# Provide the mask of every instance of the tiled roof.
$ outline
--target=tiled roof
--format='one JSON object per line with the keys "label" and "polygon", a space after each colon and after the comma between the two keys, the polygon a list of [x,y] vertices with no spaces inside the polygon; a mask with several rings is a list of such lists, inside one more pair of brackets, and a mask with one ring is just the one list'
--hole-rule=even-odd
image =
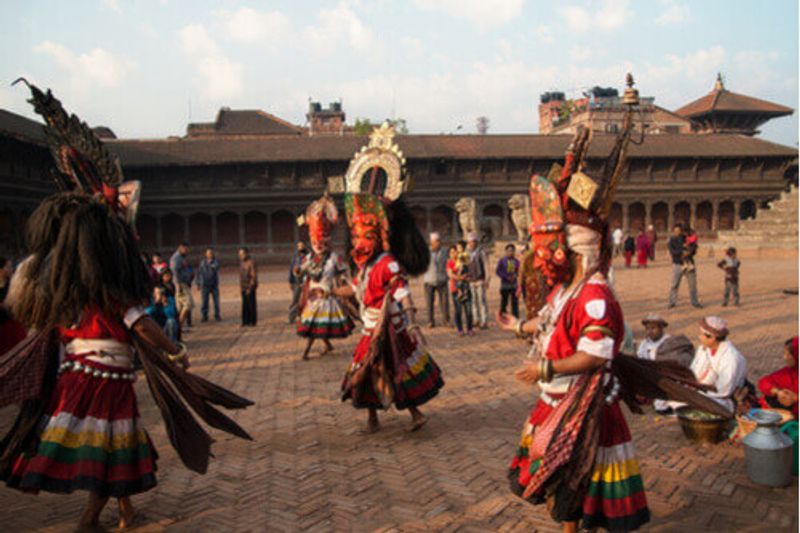
{"label": "tiled roof", "polygon": [[196,123],[188,125],[187,132],[190,136],[198,135],[300,135],[303,129],[299,127],[261,110],[233,110],[226,108],[221,108],[214,123]]}
{"label": "tiled roof", "polygon": [[43,145],[47,143],[43,124],[6,110],[0,109],[0,135],[6,135],[21,140]]}
{"label": "tiled roof", "polygon": [[692,118],[714,112],[745,112],[780,116],[789,115],[794,112],[791,108],[756,98],[732,92],[723,88],[714,90],[708,94],[680,108],[675,112],[679,115]]}
{"label": "tiled roof", "polygon": [[[120,140],[107,142],[111,149],[119,154],[126,166],[182,166],[291,161],[347,161],[368,141],[365,136],[343,136],[281,136],[265,137],[243,136],[209,137],[157,140]],[[395,137],[407,159],[561,159],[571,139],[569,135],[510,135],[409,135]],[[630,145],[629,154],[632,158],[668,157],[709,158],[770,157],[797,157],[797,149],[744,135],[700,134],[646,135],[643,145]],[[602,157],[609,153],[615,137],[611,135],[595,134],[592,141],[589,157]]]}

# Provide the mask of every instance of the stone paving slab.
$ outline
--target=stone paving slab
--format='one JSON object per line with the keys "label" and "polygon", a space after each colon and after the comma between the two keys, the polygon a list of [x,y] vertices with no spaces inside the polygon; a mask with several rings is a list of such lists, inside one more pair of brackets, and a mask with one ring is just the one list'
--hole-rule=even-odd
{"label": "stone paving slab", "polygon": [[[512,373],[525,357],[526,345],[493,328],[466,339],[443,327],[425,331],[447,383],[439,397],[423,407],[431,421],[420,433],[405,433],[409,415],[392,411],[381,414],[382,432],[364,436],[365,415],[340,402],[337,391],[357,338],[336,342],[335,354],[302,363],[300,358],[303,342],[285,322],[288,295],[283,271],[263,272],[259,298],[259,327],[242,329],[238,324],[238,296],[233,275],[225,275],[222,323],[197,324],[187,338],[195,371],[256,401],[256,407],[233,416],[256,437],[252,443],[216,434],[215,455],[206,477],[185,470],[167,441],[162,423],[142,379],[136,383],[143,418],[160,454],[157,488],[134,498],[140,514],[137,529],[141,531],[426,531],[559,531],[543,508],[530,506],[508,493],[505,474],[523,422],[536,397],[536,390],[515,381]],[[798,531],[797,484],[785,489],[758,488],[745,477],[742,447],[730,445],[696,446],[685,440],[675,420],[650,415],[628,415],[653,516],[651,531]],[[639,320],[647,311],[658,310],[670,321],[670,331],[696,337],[696,321],[705,313],[719,313],[730,321],[733,340],[748,359],[751,381],[780,365],[782,341],[797,332],[797,297],[783,293],[782,288],[797,288],[797,259],[747,259],[742,266],[742,307],[721,308],[722,272],[705,260],[699,264],[700,295],[706,310],[689,308],[684,287],[678,308],[666,310],[669,265],[662,260],[646,270],[620,270],[615,280],[627,319],[640,338]],[[0,487],[0,523],[5,531],[68,531],[77,520],[85,499],[85,494],[31,496]],[[104,527],[113,528],[117,512],[111,507],[101,516]],[[13,410],[0,411],[0,429],[5,430],[12,420]],[[490,306],[498,309],[497,283],[491,289]],[[415,283],[416,302],[423,304],[419,284]]]}

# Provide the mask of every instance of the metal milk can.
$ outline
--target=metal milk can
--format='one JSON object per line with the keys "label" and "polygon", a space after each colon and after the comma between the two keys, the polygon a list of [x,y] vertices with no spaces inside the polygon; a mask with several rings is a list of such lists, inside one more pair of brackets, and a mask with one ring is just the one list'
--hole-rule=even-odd
{"label": "metal milk can", "polygon": [[757,423],[757,428],[744,438],[746,467],[748,476],[755,483],[773,487],[782,487],[787,486],[792,482],[793,442],[789,437],[781,433],[779,427],[782,418],[779,414],[764,410],[756,410],[748,417]]}

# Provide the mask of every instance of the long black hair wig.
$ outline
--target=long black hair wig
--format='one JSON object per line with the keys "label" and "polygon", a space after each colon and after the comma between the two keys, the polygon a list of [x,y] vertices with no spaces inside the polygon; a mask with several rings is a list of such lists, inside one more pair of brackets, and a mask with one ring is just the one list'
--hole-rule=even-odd
{"label": "long black hair wig", "polygon": [[21,266],[9,295],[13,315],[28,327],[70,326],[77,322],[86,306],[95,306],[110,316],[120,316],[127,307],[144,303],[149,299],[151,282],[132,229],[123,219],[115,214],[100,200],[84,194],[60,193],[46,198],[32,214],[27,229],[27,242],[30,255]]}
{"label": "long black hair wig", "polygon": [[419,276],[427,271],[430,260],[430,254],[427,243],[418,228],[413,215],[401,197],[390,204],[387,208],[389,223],[389,232],[390,248],[392,253],[408,275],[412,276]]}

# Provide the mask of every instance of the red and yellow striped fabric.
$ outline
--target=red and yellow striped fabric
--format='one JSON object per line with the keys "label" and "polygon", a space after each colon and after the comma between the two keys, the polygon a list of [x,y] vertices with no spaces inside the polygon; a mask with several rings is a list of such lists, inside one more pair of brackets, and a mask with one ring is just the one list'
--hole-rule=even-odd
{"label": "red and yellow striped fabric", "polygon": [[[59,376],[47,413],[42,419],[38,445],[34,453],[24,453],[17,457],[10,471],[2,474],[8,486],[31,492],[43,491],[62,493],[70,493],[76,490],[89,490],[104,496],[122,497],[148,490],[156,485],[155,471],[157,455],[147,434],[141,424],[133,385],[130,381],[106,379],[82,372],[68,371]],[[81,359],[82,364],[103,371],[115,372],[120,369]]]}

